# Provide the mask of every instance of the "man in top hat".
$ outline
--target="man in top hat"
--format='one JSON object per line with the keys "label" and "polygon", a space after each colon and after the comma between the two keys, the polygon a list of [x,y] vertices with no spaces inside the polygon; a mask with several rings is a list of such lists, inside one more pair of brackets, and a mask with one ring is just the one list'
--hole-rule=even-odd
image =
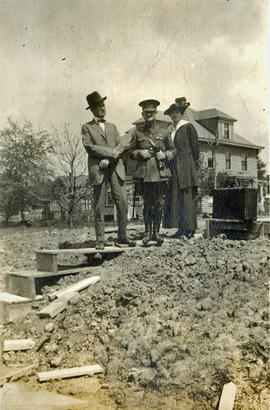
{"label": "man in top hat", "polygon": [[174,158],[170,161],[170,167],[172,174],[168,194],[166,200],[164,220],[164,227],[169,228],[178,228],[177,232],[172,236],[177,238],[183,235],[189,238],[194,236],[195,230],[197,226],[196,197],[198,185],[197,164],[199,157],[199,146],[197,133],[193,125],[184,118],[184,114],[190,103],[186,101],[185,97],[175,98],[175,102],[163,113],[170,116],[173,122],[169,129],[171,142],[175,147],[176,150]]}
{"label": "man in top hat", "polygon": [[100,250],[104,249],[104,218],[106,194],[109,185],[111,186],[112,196],[117,209],[118,229],[118,240],[117,244],[129,246],[135,246],[136,242],[130,241],[127,237],[126,233],[127,219],[127,197],[125,185],[125,170],[121,155],[124,149],[120,141],[120,135],[115,125],[105,120],[106,110],[104,102],[107,97],[101,97],[97,91],[95,91],[85,97],[89,106],[85,109],[90,109],[93,114],[93,119],[82,126],[82,138],[83,144],[88,154],[88,159],[89,181],[94,187],[94,214],[96,238],[96,249]]}
{"label": "man in top hat", "polygon": [[131,156],[137,160],[137,165],[134,177],[136,184],[137,193],[143,196],[144,204],[144,211],[143,211],[145,227],[145,234],[143,240],[143,244],[147,244],[151,240],[155,240],[159,246],[162,244],[163,240],[159,233],[164,203],[164,197],[166,189],[166,185],[171,175],[168,165],[168,156],[173,147],[168,146],[168,132],[157,125],[156,121],[157,107],[160,103],[156,100],[150,99],[139,102],[139,106],[142,107],[142,114],[144,121],[141,127],[133,132],[130,144]]}

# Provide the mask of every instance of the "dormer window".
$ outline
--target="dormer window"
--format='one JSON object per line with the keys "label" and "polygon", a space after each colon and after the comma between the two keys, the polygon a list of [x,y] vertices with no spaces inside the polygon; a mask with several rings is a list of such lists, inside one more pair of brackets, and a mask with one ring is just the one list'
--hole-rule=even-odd
{"label": "dormer window", "polygon": [[229,123],[225,123],[223,124],[224,130],[223,135],[224,139],[229,139],[230,137],[230,128]]}
{"label": "dormer window", "polygon": [[232,138],[233,128],[233,124],[228,122],[220,121],[219,120],[218,126],[219,138],[227,140]]}

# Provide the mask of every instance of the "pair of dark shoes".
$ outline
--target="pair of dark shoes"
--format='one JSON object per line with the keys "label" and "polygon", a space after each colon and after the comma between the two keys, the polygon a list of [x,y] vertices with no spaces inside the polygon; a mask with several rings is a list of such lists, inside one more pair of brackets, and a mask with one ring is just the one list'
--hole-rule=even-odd
{"label": "pair of dark shoes", "polygon": [[153,234],[152,238],[155,242],[156,240],[157,246],[161,246],[164,241],[163,237],[160,237],[162,236],[158,233],[154,233],[156,234]]}
{"label": "pair of dark shoes", "polygon": [[152,234],[148,232],[147,231],[144,235],[143,240],[142,238],[142,243],[143,245],[147,245],[147,243],[151,241],[152,237]]}
{"label": "pair of dark shoes", "polygon": [[181,230],[177,230],[174,234],[169,237],[172,238],[179,238],[184,235],[183,231]]}
{"label": "pair of dark shoes", "polygon": [[179,229],[174,233],[176,234],[171,235],[170,238],[178,238],[178,239],[184,236],[189,239],[192,239],[190,238],[194,237],[194,231],[183,231]]}
{"label": "pair of dark shoes", "polygon": [[142,243],[143,245],[147,245],[151,240],[156,241],[158,246],[161,246],[164,240],[160,235],[161,234],[157,233],[152,234],[148,232],[146,233],[145,234],[143,240],[142,238]]}
{"label": "pair of dark shoes", "polygon": [[124,239],[119,239],[116,243],[115,241],[115,246],[122,247],[135,247],[136,245],[136,241],[133,241],[127,238],[122,238]]}

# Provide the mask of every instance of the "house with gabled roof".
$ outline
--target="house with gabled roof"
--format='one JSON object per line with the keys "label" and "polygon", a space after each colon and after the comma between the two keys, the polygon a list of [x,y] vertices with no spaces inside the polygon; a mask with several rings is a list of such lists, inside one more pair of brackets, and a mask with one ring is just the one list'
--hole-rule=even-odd
{"label": "house with gabled roof", "polygon": [[[184,118],[192,123],[197,132],[199,141],[202,161],[204,166],[208,168],[213,168],[214,164],[214,158],[215,156],[216,173],[225,172],[229,177],[233,178],[238,185],[248,187],[258,187],[257,172],[257,160],[259,152],[263,147],[255,144],[247,139],[239,135],[235,130],[235,124],[237,120],[233,117],[215,108],[208,109],[197,111],[189,107],[186,111]],[[131,196],[132,188],[132,181],[135,170],[136,164],[134,160],[128,159],[127,164],[127,183],[128,191]],[[169,116],[164,114],[161,110],[157,112],[156,120],[160,127],[167,128],[172,122]],[[145,121],[142,117],[133,122],[133,128],[129,129],[123,137],[124,145],[130,141],[133,130]],[[136,198],[134,204],[139,207],[141,203],[140,198]],[[133,203],[130,198],[129,204]],[[131,214],[131,208],[128,213]]]}
{"label": "house with gabled roof", "polygon": [[[216,157],[216,172],[225,172],[230,176],[236,179],[239,185],[257,187],[257,158],[258,154],[263,147],[255,144],[236,133],[234,128],[236,119],[214,108],[205,110],[195,111],[194,109],[188,108],[185,113],[185,119],[191,122],[197,131],[202,159],[205,166],[209,168],[213,168],[214,162],[214,149]],[[171,123],[171,118],[162,112],[158,112],[156,120],[162,128],[167,128]],[[124,137],[125,144],[130,140],[133,130],[141,125],[145,121],[141,118],[133,123],[134,127],[127,131]],[[127,163],[127,174],[129,179],[134,168],[134,164]]]}
{"label": "house with gabled roof", "polygon": [[[214,156],[215,154],[216,172],[225,172],[231,177],[237,180],[239,185],[253,187],[257,187],[257,160],[258,154],[263,147],[257,145],[238,134],[235,130],[235,124],[237,120],[233,117],[220,111],[216,108],[197,111],[189,107],[186,111],[184,118],[192,123],[197,132],[199,141],[202,160],[204,166],[211,169],[214,165]],[[127,170],[126,182],[128,197],[128,219],[142,216],[142,198],[138,196],[134,197],[134,188],[133,177],[136,166],[136,162],[129,157],[126,162],[126,172]],[[107,220],[116,220],[116,210],[109,190],[107,194],[105,207],[105,216]],[[142,117],[133,122],[133,127],[128,130],[122,138],[122,142],[126,145],[130,141],[133,131],[143,123],[144,119]],[[156,115],[156,120],[159,126],[165,129],[172,123],[171,118],[160,111]],[[88,213],[91,205],[84,198],[78,206],[78,211],[84,213]],[[87,183],[87,176],[83,176],[86,181],[77,181]]]}

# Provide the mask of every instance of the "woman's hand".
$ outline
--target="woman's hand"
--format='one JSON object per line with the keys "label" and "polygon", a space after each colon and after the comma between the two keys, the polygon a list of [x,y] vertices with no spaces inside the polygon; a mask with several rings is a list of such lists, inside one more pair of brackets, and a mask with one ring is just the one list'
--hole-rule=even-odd
{"label": "woman's hand", "polygon": [[161,150],[157,152],[156,155],[157,160],[162,160],[166,158],[166,156]]}

